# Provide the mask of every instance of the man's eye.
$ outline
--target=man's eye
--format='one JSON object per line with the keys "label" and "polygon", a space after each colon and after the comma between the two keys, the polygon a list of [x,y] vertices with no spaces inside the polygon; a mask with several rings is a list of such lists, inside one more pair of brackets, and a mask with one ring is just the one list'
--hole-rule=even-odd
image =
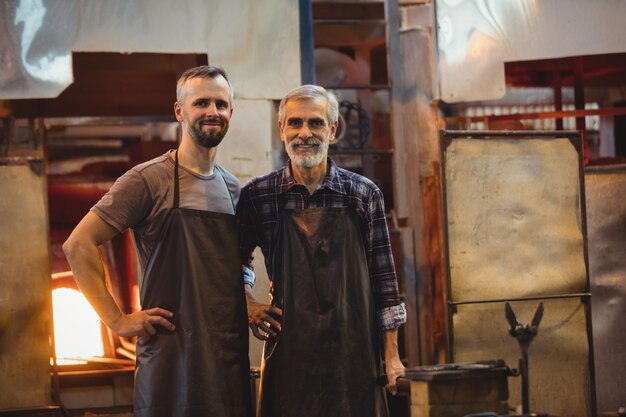
{"label": "man's eye", "polygon": [[194,103],[196,107],[204,107],[208,104],[207,100],[199,100]]}
{"label": "man's eye", "polygon": [[323,120],[315,119],[310,121],[310,124],[312,127],[319,128],[324,126],[324,122]]}
{"label": "man's eye", "polygon": [[292,119],[288,120],[288,126],[293,127],[298,127],[302,126],[302,121],[297,119]]}
{"label": "man's eye", "polygon": [[216,103],[216,107],[221,108],[219,109],[227,108],[227,103],[224,101],[217,101]]}

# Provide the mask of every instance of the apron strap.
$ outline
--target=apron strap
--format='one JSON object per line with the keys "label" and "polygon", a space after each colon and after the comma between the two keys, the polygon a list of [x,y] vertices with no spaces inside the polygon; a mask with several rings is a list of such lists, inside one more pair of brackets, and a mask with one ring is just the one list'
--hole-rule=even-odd
{"label": "apron strap", "polygon": [[178,210],[179,206],[179,166],[178,153],[178,149],[176,149],[175,154],[174,180],[174,197],[173,208]]}

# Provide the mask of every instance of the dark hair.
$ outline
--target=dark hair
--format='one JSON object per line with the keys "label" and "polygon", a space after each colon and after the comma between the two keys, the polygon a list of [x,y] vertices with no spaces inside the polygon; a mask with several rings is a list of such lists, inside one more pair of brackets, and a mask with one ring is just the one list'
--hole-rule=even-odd
{"label": "dark hair", "polygon": [[230,88],[230,97],[232,102],[234,95],[234,90],[225,72],[221,67],[205,65],[189,68],[180,76],[177,82],[176,93],[177,102],[182,103],[184,100],[184,85],[188,80],[196,78],[208,78],[213,79],[219,76],[224,77]]}

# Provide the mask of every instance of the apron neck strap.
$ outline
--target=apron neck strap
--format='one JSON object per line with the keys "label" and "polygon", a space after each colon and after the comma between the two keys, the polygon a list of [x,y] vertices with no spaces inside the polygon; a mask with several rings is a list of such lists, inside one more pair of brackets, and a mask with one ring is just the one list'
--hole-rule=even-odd
{"label": "apron neck strap", "polygon": [[178,149],[176,149],[175,154],[174,180],[174,199],[173,208],[178,210],[179,206],[179,168]]}

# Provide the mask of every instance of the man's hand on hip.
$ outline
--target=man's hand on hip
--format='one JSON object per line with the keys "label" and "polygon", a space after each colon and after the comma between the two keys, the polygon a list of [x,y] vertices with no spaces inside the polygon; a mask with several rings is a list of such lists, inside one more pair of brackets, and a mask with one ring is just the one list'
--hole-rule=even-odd
{"label": "man's hand on hip", "polygon": [[173,312],[156,307],[151,309],[138,311],[130,314],[122,314],[111,326],[114,331],[119,335],[123,337],[129,337],[137,336],[137,343],[144,344],[148,342],[152,335],[156,334],[156,330],[155,325],[159,325],[169,330],[174,330],[175,326],[167,319],[173,317]]}

